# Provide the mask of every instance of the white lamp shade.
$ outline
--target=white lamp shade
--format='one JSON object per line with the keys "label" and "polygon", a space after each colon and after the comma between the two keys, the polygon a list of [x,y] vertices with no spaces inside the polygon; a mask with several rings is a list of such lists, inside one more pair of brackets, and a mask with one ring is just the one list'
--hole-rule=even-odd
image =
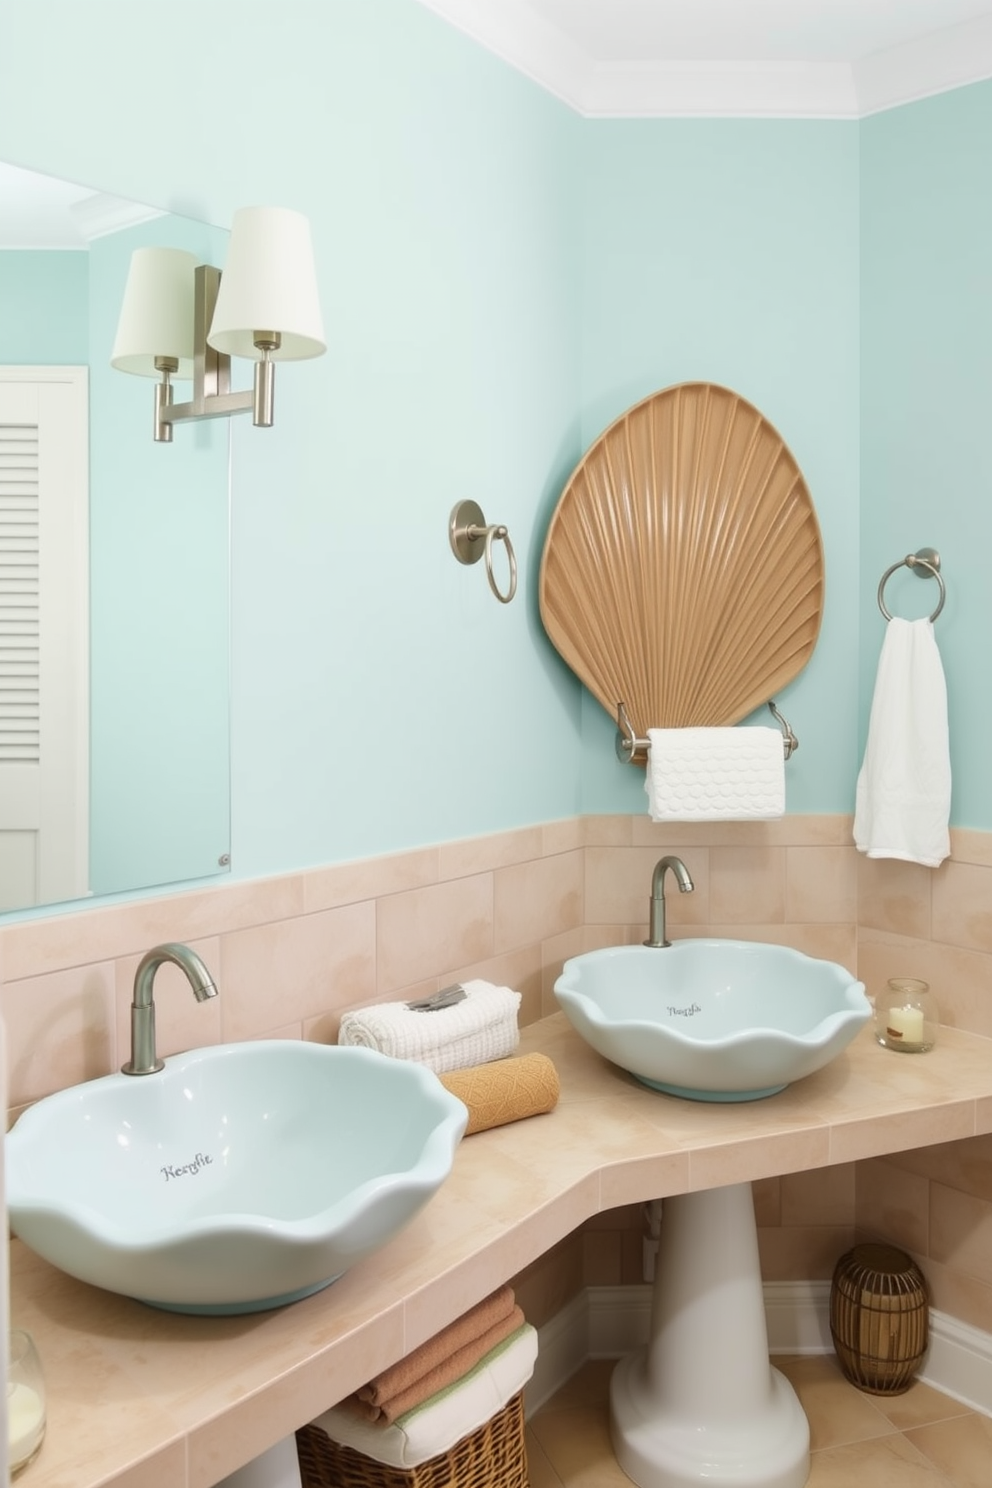
{"label": "white lamp shade", "polygon": [[283,208],[248,207],[237,210],[233,218],[230,245],[207,340],[212,347],[228,355],[260,360],[263,353],[253,344],[256,332],[279,332],[282,344],[270,353],[272,360],[300,360],[320,356],[326,348],[313,259],[309,222],[301,213]]}
{"label": "white lamp shade", "polygon": [[155,357],[170,357],[178,360],[178,371],[172,375],[187,379],[193,377],[194,299],[196,256],[186,251],[172,248],[147,247],[134,250],[132,257],[111,362],[113,368],[138,375],[158,378],[162,374],[155,366]]}

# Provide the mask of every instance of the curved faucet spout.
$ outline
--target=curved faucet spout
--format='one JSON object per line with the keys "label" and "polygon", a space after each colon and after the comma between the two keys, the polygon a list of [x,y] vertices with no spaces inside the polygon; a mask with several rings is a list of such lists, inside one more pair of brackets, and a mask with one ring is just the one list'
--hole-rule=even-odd
{"label": "curved faucet spout", "polygon": [[155,1035],[155,1013],[153,986],[156,973],[161,965],[168,962],[179,967],[186,977],[198,1002],[217,996],[218,990],[208,969],[197,953],[187,946],[176,943],[164,943],[145,953],[136,971],[131,1009],[131,1058],[122,1068],[122,1074],[141,1075],[153,1073],[163,1068],[163,1061],[157,1057]]}
{"label": "curved faucet spout", "polygon": [[659,860],[653,871],[648,938],[643,942],[647,947],[664,948],[670,946],[666,931],[666,907],[664,886],[665,874],[671,869],[681,893],[693,892],[694,885],[688,870],[681,858],[673,855],[666,855]]}

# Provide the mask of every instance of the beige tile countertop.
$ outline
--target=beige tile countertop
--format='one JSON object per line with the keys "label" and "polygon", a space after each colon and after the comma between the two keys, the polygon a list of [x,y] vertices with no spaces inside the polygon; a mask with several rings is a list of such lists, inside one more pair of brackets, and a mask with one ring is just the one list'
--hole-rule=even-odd
{"label": "beige tile countertop", "polygon": [[11,1252],[11,1322],[34,1333],[48,1378],[49,1430],[39,1458],[17,1480],[25,1488],[208,1488],[400,1358],[593,1215],[620,1205],[992,1132],[992,1040],[944,1028],[936,1049],[922,1057],[895,1054],[875,1044],[869,1026],[834,1064],[774,1097],[748,1104],[698,1104],[648,1091],[587,1048],[559,1013],[522,1030],[521,1053],[540,1049],[554,1059],[561,1081],[561,1101],[551,1114],[474,1135],[461,1143],[450,1178],[423,1211],[394,1241],[319,1294],[272,1312],[219,1318],[175,1316],[88,1286],[61,1274],[14,1240]]}

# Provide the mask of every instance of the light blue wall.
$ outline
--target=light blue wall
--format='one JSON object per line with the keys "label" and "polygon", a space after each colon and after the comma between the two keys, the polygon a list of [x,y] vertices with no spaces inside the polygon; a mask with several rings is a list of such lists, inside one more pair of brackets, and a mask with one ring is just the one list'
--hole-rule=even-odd
{"label": "light blue wall", "polygon": [[[992,629],[992,586],[988,567],[992,543],[992,190],[992,83],[985,82],[867,119],[861,129],[863,317],[862,504],[861,618],[862,622],[862,728],[864,732],[884,622],[874,600],[879,578],[892,563],[926,545],[939,549],[948,600],[935,628],[947,678],[953,773],[952,823],[992,830],[992,773],[989,769],[992,708],[987,659]],[[908,617],[930,611],[936,601],[936,586],[902,570],[885,586],[888,609]]]}
{"label": "light blue wall", "polygon": [[54,250],[9,250],[0,252],[0,363],[16,365],[86,365],[88,358],[88,262],[86,252]]}
{"label": "light blue wall", "polygon": [[[929,309],[937,280],[951,297],[954,321],[991,343],[956,259],[948,284],[914,266],[939,227],[918,222],[918,194],[968,224],[981,184],[949,159],[974,126],[988,137],[987,90],[970,103],[936,100],[863,124],[585,122],[411,0],[343,0],[319,8],[307,0],[173,0],[165,28],[149,0],[33,0],[9,15],[0,63],[0,157],[226,226],[236,205],[265,201],[301,208],[312,220],[330,353],[319,362],[279,368],[275,430],[233,424],[233,839],[235,875],[273,872],[593,810],[641,808],[640,775],[613,764],[612,726],[547,645],[536,610],[536,578],[546,521],[576,458],[609,418],[650,389],[694,376],[729,383],[777,424],[805,472],[824,531],[828,599],[819,649],[782,701],[803,742],[789,772],[789,810],[850,810],[867,683],[879,637],[867,597],[890,554],[931,540],[944,548],[959,605],[968,586],[958,545],[980,516],[988,456],[980,419],[963,431],[945,381],[913,382],[910,363],[940,359],[948,324]],[[496,605],[479,570],[459,567],[447,548],[448,511],[465,495],[509,526],[521,563],[521,597],[510,607]],[[942,479],[915,480],[921,520],[909,520],[895,429],[878,448],[866,437],[861,492],[858,438],[899,384],[917,473],[936,463]],[[992,826],[992,804],[976,770],[956,794],[957,819]],[[930,123],[945,131],[922,182],[913,161],[918,142],[928,162]],[[962,655],[975,657],[984,635],[957,619]],[[863,325],[866,388],[862,414],[858,336]],[[157,100],[176,96],[164,128]],[[35,73],[20,58],[45,54]]]}
{"label": "light blue wall", "polygon": [[[535,601],[539,544],[553,499],[578,456],[577,121],[568,110],[410,0],[307,1],[176,0],[163,27],[157,8],[134,0],[34,0],[7,17],[0,66],[0,156],[226,227],[236,206],[263,201],[297,207],[311,218],[330,351],[321,361],[278,370],[275,429],[233,426],[233,851],[235,875],[275,871],[573,814],[578,807],[578,687],[543,638]],[[490,596],[481,569],[458,566],[447,545],[450,507],[468,495],[510,529],[521,566],[521,597],[505,608]],[[11,58],[45,55],[36,75]]]}
{"label": "light blue wall", "polygon": [[[851,810],[856,744],[857,565],[852,563],[859,513],[858,430],[858,138],[855,124],[736,121],[591,122],[584,130],[583,445],[639,398],[670,384],[697,379],[728,385],[756,405],[785,439],[805,476],[821,526],[827,577],[824,617],[817,648],[804,673],[775,699],[801,741],[786,770],[789,811],[823,812]],[[644,811],[644,771],[615,761],[613,719],[587,694],[583,710],[583,808],[588,811]],[[773,723],[766,709],[757,721]]]}
{"label": "light blue wall", "polygon": [[[175,429],[171,446],[151,439],[154,380],[117,373],[109,363],[132,250],[150,244],[187,249],[201,262],[222,262],[228,234],[187,219],[166,217],[95,240],[90,249],[91,368],[90,372],[91,704],[90,885],[96,895],[212,874],[230,847],[229,711],[229,425],[220,421]],[[191,383],[176,382],[175,401],[189,397]]]}

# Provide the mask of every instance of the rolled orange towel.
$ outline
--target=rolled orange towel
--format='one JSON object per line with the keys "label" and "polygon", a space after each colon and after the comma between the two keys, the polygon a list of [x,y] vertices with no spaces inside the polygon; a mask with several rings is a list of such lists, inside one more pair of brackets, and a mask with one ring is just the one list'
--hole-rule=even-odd
{"label": "rolled orange towel", "polygon": [[557,1103],[561,1090],[554,1063],[544,1054],[534,1053],[492,1062],[444,1074],[438,1077],[446,1089],[464,1102],[470,1113],[465,1135],[551,1111]]}
{"label": "rolled orange towel", "polygon": [[358,1390],[357,1397],[363,1402],[377,1408],[385,1401],[398,1395],[464,1347],[486,1334],[496,1325],[510,1316],[515,1306],[515,1297],[511,1287],[505,1284],[402,1359],[379,1374]]}

